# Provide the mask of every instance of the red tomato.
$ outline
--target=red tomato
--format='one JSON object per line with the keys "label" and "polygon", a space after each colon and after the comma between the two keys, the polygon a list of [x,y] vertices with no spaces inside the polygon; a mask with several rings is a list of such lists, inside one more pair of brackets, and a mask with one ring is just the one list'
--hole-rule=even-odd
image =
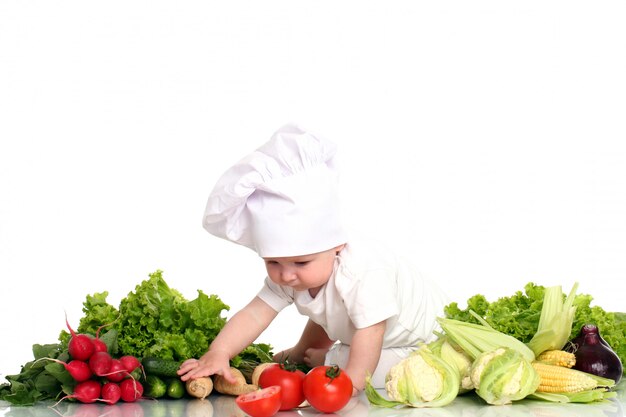
{"label": "red tomato", "polygon": [[253,417],[271,417],[279,411],[281,405],[280,386],[273,386],[246,394],[239,395],[235,400],[238,407],[247,414]]}
{"label": "red tomato", "polygon": [[302,385],[305,375],[303,372],[294,368],[293,370],[283,364],[277,363],[269,366],[263,370],[259,378],[259,387],[264,388],[276,385],[281,386],[281,400],[282,404],[279,410],[289,410],[294,408],[301,404],[305,399]]}
{"label": "red tomato", "polygon": [[307,373],[303,382],[303,389],[306,400],[317,410],[326,413],[331,413],[342,409],[349,401],[352,395],[353,389],[352,381],[348,375],[336,365],[331,366],[318,366],[312,369]]}

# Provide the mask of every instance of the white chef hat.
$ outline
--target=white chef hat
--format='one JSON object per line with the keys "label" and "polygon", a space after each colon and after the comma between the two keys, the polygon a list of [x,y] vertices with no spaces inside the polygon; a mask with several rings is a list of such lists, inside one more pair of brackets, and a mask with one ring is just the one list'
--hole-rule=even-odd
{"label": "white chef hat", "polygon": [[270,140],[226,171],[217,182],[208,199],[203,220],[203,227],[212,234],[253,249],[262,257],[274,257],[297,256],[321,252],[345,243],[347,238],[341,221],[336,168],[333,160],[336,152],[335,144],[321,137],[306,131],[295,125],[285,125],[274,133]]}

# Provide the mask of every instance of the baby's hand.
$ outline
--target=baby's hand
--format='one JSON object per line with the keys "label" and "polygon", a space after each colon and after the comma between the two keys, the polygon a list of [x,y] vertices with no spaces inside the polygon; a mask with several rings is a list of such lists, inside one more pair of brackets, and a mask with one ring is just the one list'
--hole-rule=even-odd
{"label": "baby's hand", "polygon": [[280,363],[287,361],[291,363],[304,363],[304,356],[302,352],[300,352],[295,346],[277,353],[273,357],[273,361]]}
{"label": "baby's hand", "polygon": [[290,351],[294,348],[290,348],[277,353],[273,356],[273,361],[276,362],[281,363],[285,361],[289,358],[291,359],[290,356]]}
{"label": "baby's hand", "polygon": [[182,381],[202,377],[207,377],[215,374],[223,376],[228,382],[235,383],[236,381],[230,370],[229,360],[228,355],[218,351],[215,352],[209,351],[199,359],[189,359],[183,362],[177,372],[180,376]]}

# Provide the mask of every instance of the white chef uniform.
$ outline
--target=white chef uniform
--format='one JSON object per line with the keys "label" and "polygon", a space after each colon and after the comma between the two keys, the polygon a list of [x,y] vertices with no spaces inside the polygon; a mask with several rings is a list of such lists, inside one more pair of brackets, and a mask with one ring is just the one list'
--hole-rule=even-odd
{"label": "white chef uniform", "polygon": [[338,341],[326,357],[327,364],[337,364],[344,368],[347,363],[350,343],[356,329],[370,326],[386,320],[386,329],[383,340],[383,349],[378,367],[372,376],[373,386],[380,388],[384,387],[384,379],[390,367],[413,351],[420,342],[428,342],[436,338],[433,331],[438,329],[435,318],[442,315],[447,299],[437,286],[422,277],[416,269],[405,260],[395,256],[385,248],[350,233],[350,239],[344,249],[336,256],[333,275],[314,298],[306,291],[295,291],[292,287],[281,286],[266,278],[265,283],[258,296],[278,312],[293,303],[299,312],[321,326],[332,340]]}

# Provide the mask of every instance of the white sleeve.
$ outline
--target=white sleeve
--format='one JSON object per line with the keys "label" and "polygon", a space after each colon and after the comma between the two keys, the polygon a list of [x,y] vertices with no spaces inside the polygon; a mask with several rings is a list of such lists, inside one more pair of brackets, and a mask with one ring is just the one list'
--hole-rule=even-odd
{"label": "white sleeve", "polygon": [[283,287],[275,283],[266,277],[264,284],[260,291],[258,292],[257,296],[277,312],[279,312],[286,307],[293,303],[294,299],[294,293],[292,289],[288,287]]}

